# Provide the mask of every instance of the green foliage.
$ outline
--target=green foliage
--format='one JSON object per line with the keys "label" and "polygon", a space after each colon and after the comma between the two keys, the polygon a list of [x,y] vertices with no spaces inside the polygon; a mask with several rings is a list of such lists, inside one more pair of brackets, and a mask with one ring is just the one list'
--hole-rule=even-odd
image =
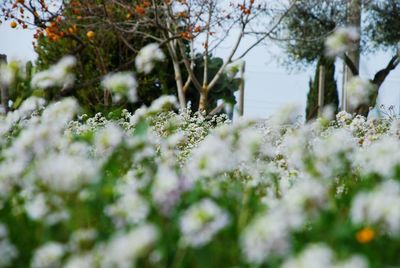
{"label": "green foliage", "polygon": [[398,29],[400,28],[400,0],[393,0],[379,1],[375,0],[370,2],[366,7],[368,11],[368,15],[366,21],[367,24],[366,29],[366,33],[372,42],[374,47],[386,47],[397,46],[400,39],[400,34]]}
{"label": "green foliage", "polygon": [[300,0],[295,3],[293,7],[285,18],[282,23],[282,33],[288,36],[288,41],[283,42],[282,45],[289,57],[288,64],[299,63],[309,64],[320,58],[324,53],[324,43],[327,36],[332,32],[335,27],[346,24],[346,0]]}
{"label": "green foliage", "polygon": [[334,61],[325,57],[321,57],[318,61],[315,73],[314,79],[309,82],[310,87],[309,92],[307,96],[306,117],[307,121],[311,120],[317,117],[318,113],[318,99],[319,77],[319,72],[320,66],[325,66],[325,78],[324,101],[324,107],[328,105],[332,107],[335,114],[339,111],[338,110],[339,101],[336,81],[334,77],[335,71],[335,66]]}

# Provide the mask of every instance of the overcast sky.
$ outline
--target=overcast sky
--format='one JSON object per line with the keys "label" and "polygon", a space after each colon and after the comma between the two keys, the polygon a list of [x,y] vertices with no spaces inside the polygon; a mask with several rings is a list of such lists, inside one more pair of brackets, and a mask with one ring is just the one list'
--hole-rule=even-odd
{"label": "overcast sky", "polygon": [[[282,106],[289,103],[296,103],[301,105],[304,111],[308,89],[308,81],[314,72],[312,68],[290,72],[283,67],[278,65],[278,59],[285,56],[280,50],[270,44],[268,48],[264,46],[257,47],[246,56],[246,73],[245,102],[245,116],[252,118],[266,118]],[[30,60],[35,59],[35,53],[32,47],[32,32],[25,30],[12,29],[5,23],[0,26],[0,54],[7,54],[9,59]],[[396,105],[396,111],[399,110],[398,106],[400,99],[400,66],[388,76],[379,93],[379,103],[386,105]],[[390,58],[390,54],[381,52],[368,57],[365,56],[361,58],[361,75],[367,78],[371,78],[376,71],[384,67]],[[337,77],[339,90],[341,87],[341,68],[337,68]],[[221,56],[226,53],[223,48],[216,52]],[[338,67],[342,66],[339,61]]]}

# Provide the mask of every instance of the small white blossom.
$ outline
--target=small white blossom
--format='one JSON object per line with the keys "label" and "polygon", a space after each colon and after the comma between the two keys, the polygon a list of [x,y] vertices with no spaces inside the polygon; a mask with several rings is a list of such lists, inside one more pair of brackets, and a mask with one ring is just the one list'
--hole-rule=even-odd
{"label": "small white blossom", "polygon": [[151,43],[142,48],[139,52],[135,60],[136,67],[139,72],[144,72],[142,73],[148,74],[152,71],[155,65],[155,62],[159,61],[163,61],[165,60],[165,56],[164,54],[157,43]]}
{"label": "small white blossom", "polygon": [[334,257],[331,249],[325,245],[321,244],[312,244],[299,254],[296,258],[292,258],[285,262],[282,266],[282,268],[299,268],[303,267],[312,268],[317,268],[321,267],[328,268],[333,268]]}
{"label": "small white blossom", "polygon": [[389,177],[394,175],[396,167],[400,165],[400,143],[398,139],[393,137],[384,137],[386,138],[377,141],[373,143],[369,146],[358,150],[353,160],[353,166],[358,167],[362,175],[373,173],[379,174],[385,177]]}
{"label": "small white blossom", "polygon": [[130,72],[119,72],[117,73],[113,73],[106,75],[103,79],[102,83],[103,88],[112,92],[113,96],[113,102],[119,102],[124,96],[131,102],[137,101],[137,82],[135,76]]}
{"label": "small white blossom", "polygon": [[200,247],[210,242],[215,234],[229,224],[230,219],[229,214],[220,208],[215,202],[210,199],[204,199],[191,206],[189,209],[184,212],[180,221],[180,228],[182,235],[183,243],[188,245],[192,247]]}
{"label": "small white blossom", "polygon": [[63,153],[57,154],[50,154],[46,157],[39,160],[37,164],[36,173],[43,185],[56,192],[73,192],[79,190],[80,187],[94,181],[97,170],[95,163],[91,160],[80,156],[74,156]]}
{"label": "small white blossom", "polygon": [[18,256],[18,252],[14,245],[12,245],[8,238],[8,232],[7,227],[3,224],[0,223],[0,267],[8,267],[12,264],[12,260],[16,258]]}
{"label": "small white blossom", "polygon": [[48,213],[49,209],[46,203],[45,195],[41,194],[37,194],[33,199],[34,200],[28,200],[25,205],[25,208],[28,215],[32,220],[37,220],[41,219]]}
{"label": "small white blossom", "polygon": [[64,268],[91,268],[96,267],[96,257],[92,254],[88,253],[90,254],[78,255],[76,255],[71,257],[67,260],[65,265]]}
{"label": "small white blossom", "polygon": [[356,76],[349,81],[347,85],[347,93],[348,101],[350,109],[352,109],[356,108],[361,104],[368,104],[369,102],[369,98],[374,89],[374,87],[369,81],[365,80],[358,76]]}
{"label": "small white blossom", "polygon": [[123,138],[124,133],[118,125],[111,123],[109,123],[103,128],[96,132],[94,140],[95,151],[97,156],[99,156],[108,157],[118,145],[119,145]]}
{"label": "small white blossom", "polygon": [[106,207],[105,212],[108,216],[112,217],[113,221],[116,226],[121,227],[127,224],[137,224],[145,220],[150,210],[149,206],[145,200],[137,193],[126,193],[118,199],[115,203]]}
{"label": "small white blossom", "polygon": [[359,38],[359,36],[358,29],[353,27],[348,27],[344,28],[339,28],[335,30],[335,32],[328,37],[325,42],[326,50],[327,55],[332,56],[339,56],[343,55],[346,51],[350,50],[354,46],[354,42],[356,42]]}
{"label": "small white blossom", "polygon": [[392,236],[400,236],[400,183],[393,180],[389,180],[382,183],[370,192],[361,192],[354,198],[351,207],[351,218],[354,223],[359,224],[381,224],[383,230],[385,230]]}
{"label": "small white blossom", "polygon": [[34,75],[31,81],[31,86],[35,88],[42,88],[46,89],[52,87],[59,87],[68,88],[73,86],[75,78],[75,75],[70,70],[76,65],[76,61],[75,57],[71,56],[66,56],[57,63],[49,68],[48,70],[40,72]]}
{"label": "small white blossom", "polygon": [[48,242],[42,246],[37,249],[36,250],[33,256],[31,263],[31,267],[36,268],[45,268],[60,267],[61,259],[65,253],[65,249],[63,245],[59,243],[55,242]]}
{"label": "small white blossom", "polygon": [[105,268],[115,268],[113,267],[126,268],[135,267],[135,263],[137,259],[147,253],[147,252],[156,241],[158,237],[158,233],[156,228],[152,225],[148,224],[144,224],[135,228],[131,231],[125,234],[121,233],[114,236],[105,246],[101,252],[102,252],[101,264],[100,267]]}

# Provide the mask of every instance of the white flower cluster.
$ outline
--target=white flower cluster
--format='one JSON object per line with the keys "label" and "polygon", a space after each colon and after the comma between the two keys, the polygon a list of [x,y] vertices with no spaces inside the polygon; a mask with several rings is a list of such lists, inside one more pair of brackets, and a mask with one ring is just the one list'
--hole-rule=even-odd
{"label": "white flower cluster", "polygon": [[350,107],[350,109],[353,109],[362,104],[368,103],[369,101],[370,96],[374,90],[374,85],[372,85],[369,81],[365,80],[358,76],[357,76],[353,78],[347,83],[347,91],[348,103]]}
{"label": "white flower cluster", "polygon": [[165,60],[165,56],[164,54],[157,43],[152,43],[147,45],[141,49],[136,57],[135,62],[137,70],[146,74],[148,74],[152,71],[154,67],[156,62],[164,61]]}
{"label": "white flower cluster", "polygon": [[112,92],[113,96],[113,101],[118,102],[122,100],[125,96],[130,102],[135,102],[137,99],[137,82],[135,76],[130,72],[117,72],[119,73],[114,73],[106,75],[103,79],[102,84],[103,88]]}
{"label": "white flower cluster", "polygon": [[68,88],[73,86],[75,79],[75,75],[71,72],[73,67],[76,65],[76,61],[75,57],[71,56],[66,56],[63,58],[49,69],[35,74],[31,81],[31,86],[34,88],[41,88],[45,89],[53,87],[57,87]]}
{"label": "white flower cluster", "polygon": [[355,255],[343,261],[339,261],[335,260],[334,256],[334,252],[327,246],[323,244],[311,244],[297,256],[294,259],[293,257],[284,262],[281,268],[297,268],[306,267],[315,268],[319,267],[334,268],[368,268],[368,262],[363,257]]}
{"label": "white flower cluster", "polygon": [[229,214],[220,208],[215,202],[210,199],[204,199],[193,205],[187,210],[183,214],[180,221],[180,229],[183,235],[182,239],[184,244],[193,247],[200,247],[208,243],[213,237],[219,231],[229,224],[230,219]]}
{"label": "white flower cluster", "polygon": [[326,206],[326,197],[327,187],[323,184],[317,181],[303,178],[290,189],[285,194],[284,198],[276,203],[271,205],[271,209],[266,214],[255,219],[245,230],[241,239],[241,247],[244,255],[249,262],[254,263],[261,263],[272,255],[283,256],[289,252],[290,248],[290,233],[295,230],[299,229],[304,226],[307,216],[315,213],[319,209]]}
{"label": "white flower cluster", "polygon": [[99,249],[99,253],[101,253],[100,261],[101,263],[101,267],[107,268],[118,267],[125,268],[132,267],[132,263],[133,265],[139,257],[146,253],[156,241],[158,237],[158,233],[156,227],[150,224],[144,224],[139,226],[125,234],[121,233],[116,235],[105,245]]}
{"label": "white flower cluster", "polygon": [[371,192],[362,192],[357,195],[353,201],[351,209],[351,218],[354,223],[362,225],[368,225],[372,224],[381,225],[381,230],[386,232],[391,236],[398,237],[400,234],[400,183],[392,180],[388,180],[375,187]]}
{"label": "white flower cluster", "polygon": [[44,268],[59,267],[61,263],[61,259],[65,253],[65,249],[63,245],[59,243],[55,242],[48,242],[36,250],[36,251],[33,257],[31,265],[34,268]]}
{"label": "white flower cluster", "polygon": [[0,257],[1,255],[0,262],[0,267],[6,267],[10,266],[10,265],[14,259],[18,257],[18,252],[14,245],[12,245],[8,238],[8,230],[6,226],[0,223]]}
{"label": "white flower cluster", "polygon": [[336,29],[333,34],[332,34],[327,38],[325,43],[327,55],[332,56],[341,56],[346,52],[351,49],[354,45],[354,42],[358,40],[359,38],[359,33],[357,28],[351,27],[343,27]]}

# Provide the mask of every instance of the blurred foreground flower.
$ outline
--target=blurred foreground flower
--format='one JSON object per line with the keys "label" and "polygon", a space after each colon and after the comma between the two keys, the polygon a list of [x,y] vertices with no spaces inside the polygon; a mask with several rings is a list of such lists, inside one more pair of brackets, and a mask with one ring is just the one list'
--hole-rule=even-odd
{"label": "blurred foreground flower", "polygon": [[114,73],[106,75],[102,81],[102,85],[105,89],[110,90],[113,94],[113,101],[118,102],[124,97],[128,97],[126,98],[131,102],[135,102],[137,99],[137,82],[133,74],[129,72],[120,72],[118,73]]}
{"label": "blurred foreground flower", "polygon": [[350,109],[354,109],[356,108],[361,104],[369,103],[369,99],[371,94],[374,90],[374,85],[367,80],[361,78],[361,77],[357,76],[353,78],[352,78],[347,85],[347,91],[348,103],[350,107]]}
{"label": "blurred foreground flower", "polygon": [[45,71],[40,72],[34,75],[31,82],[31,86],[35,88],[42,88],[44,89],[52,87],[57,87],[68,88],[73,86],[75,78],[75,75],[70,70],[76,65],[76,61],[75,57],[71,56],[65,56],[57,63]]}
{"label": "blurred foreground flower", "polygon": [[351,50],[354,44],[353,43],[359,39],[359,33],[357,28],[353,27],[341,27],[343,28],[338,28],[334,33],[327,38],[325,43],[326,49],[326,54],[329,56],[333,57],[338,56],[342,56],[346,51]]}
{"label": "blurred foreground flower", "polygon": [[136,67],[138,71],[138,72],[142,72],[146,74],[149,74],[155,66],[155,62],[165,60],[165,56],[164,54],[157,43],[151,43],[141,49],[138,54],[135,60]]}
{"label": "blurred foreground flower", "polygon": [[229,222],[229,217],[228,213],[224,211],[216,204],[210,199],[205,199],[189,208],[183,215],[181,219],[180,224],[181,231],[183,235],[184,242],[190,246],[195,247],[199,247],[204,245],[208,243],[218,231],[225,227]]}

